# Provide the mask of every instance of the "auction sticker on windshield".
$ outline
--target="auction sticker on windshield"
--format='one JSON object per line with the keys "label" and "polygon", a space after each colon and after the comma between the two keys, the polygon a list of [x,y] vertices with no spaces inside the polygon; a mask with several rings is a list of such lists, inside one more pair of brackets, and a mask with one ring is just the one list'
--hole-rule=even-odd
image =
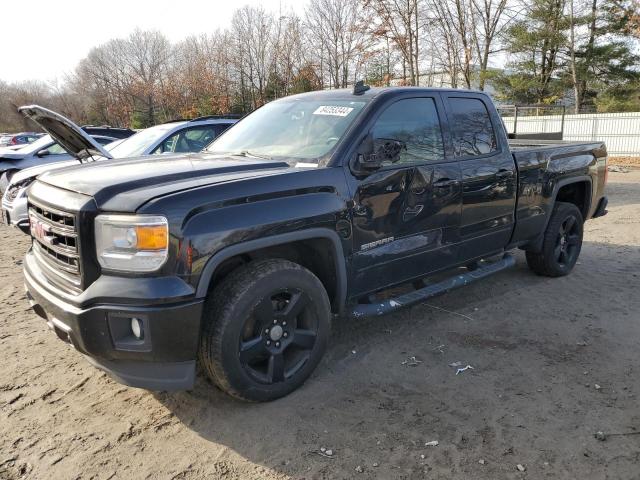
{"label": "auction sticker on windshield", "polygon": [[351,107],[339,106],[320,106],[312,113],[315,115],[327,115],[345,117],[352,111],[355,110]]}

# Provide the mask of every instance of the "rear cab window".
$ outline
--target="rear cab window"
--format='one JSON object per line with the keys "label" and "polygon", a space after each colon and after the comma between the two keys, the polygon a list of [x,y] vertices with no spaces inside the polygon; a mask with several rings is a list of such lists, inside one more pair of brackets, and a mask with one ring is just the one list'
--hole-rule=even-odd
{"label": "rear cab window", "polygon": [[449,122],[452,134],[454,154],[457,158],[473,157],[491,154],[499,150],[493,125],[487,107],[481,99],[469,97],[448,97],[449,109]]}

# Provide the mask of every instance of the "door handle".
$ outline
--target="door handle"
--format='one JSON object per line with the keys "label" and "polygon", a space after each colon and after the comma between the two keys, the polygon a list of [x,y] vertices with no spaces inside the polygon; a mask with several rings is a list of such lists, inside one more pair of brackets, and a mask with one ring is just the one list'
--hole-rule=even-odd
{"label": "door handle", "polygon": [[499,178],[510,178],[514,176],[514,171],[512,170],[501,169],[496,173],[496,177]]}
{"label": "door handle", "polygon": [[404,210],[403,215],[403,220],[406,221],[417,216],[423,211],[424,207],[424,206],[420,204],[413,207],[408,207]]}
{"label": "door handle", "polygon": [[433,187],[438,188],[442,188],[454,186],[459,184],[460,182],[459,180],[453,179],[444,178],[438,180],[433,183]]}

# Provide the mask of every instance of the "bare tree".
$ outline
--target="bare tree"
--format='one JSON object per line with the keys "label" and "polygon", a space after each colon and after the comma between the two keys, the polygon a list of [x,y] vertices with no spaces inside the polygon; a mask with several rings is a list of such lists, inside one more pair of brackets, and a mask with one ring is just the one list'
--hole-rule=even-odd
{"label": "bare tree", "polygon": [[420,31],[427,27],[422,21],[422,16],[420,7],[422,2],[418,0],[364,0],[363,5],[365,10],[373,14],[377,25],[378,36],[385,36],[391,39],[402,56],[403,64],[409,68],[409,80],[406,79],[406,69],[402,68],[405,82],[415,86],[420,84]]}
{"label": "bare tree", "polygon": [[434,54],[439,60],[442,71],[448,78],[452,88],[458,88],[458,82],[462,79],[466,88],[471,88],[472,60],[472,54],[471,43],[473,24],[470,10],[466,8],[465,0],[446,0],[442,1],[430,0],[429,6],[431,13],[429,17],[430,23],[433,27],[433,44],[441,47],[435,49]]}
{"label": "bare tree", "polygon": [[235,10],[230,27],[203,35],[191,36],[173,45],[160,32],[137,30],[127,37],[113,39],[92,49],[64,81],[50,84],[27,82],[11,85],[0,82],[0,125],[27,126],[15,110],[22,103],[36,102],[51,106],[78,121],[144,127],[176,117],[190,117],[231,111],[244,113],[281,96],[312,89],[345,87],[364,76],[375,85],[442,85],[470,87],[475,80],[475,61],[480,67],[480,85],[483,89],[490,59],[498,49],[501,30],[510,19],[508,3],[520,0],[316,0],[308,3],[303,18],[286,9],[274,13],[261,7],[246,6]]}
{"label": "bare tree", "polygon": [[172,50],[168,40],[158,31],[144,31],[136,30],[126,39],[112,40],[101,46],[92,49],[87,58],[81,62],[76,72],[79,84],[102,102],[105,117],[116,116],[123,123],[133,114],[142,127],[155,124],[159,113],[161,117],[167,116],[162,104],[164,88]]}
{"label": "bare tree", "polygon": [[309,3],[306,9],[306,26],[310,39],[310,46],[316,51],[315,56],[318,60],[323,71],[326,65],[328,73],[328,86],[333,88],[346,87],[362,65],[362,54],[366,48],[368,38],[365,31],[360,14],[360,5],[358,0],[318,0]]}
{"label": "bare tree", "polygon": [[479,89],[484,91],[488,72],[489,62],[491,55],[500,51],[500,46],[496,44],[501,31],[505,28],[509,20],[515,16],[513,11],[509,11],[509,0],[470,0],[474,17],[475,19],[474,24],[473,37],[477,54],[479,73]]}
{"label": "bare tree", "polygon": [[472,63],[474,59],[473,50],[473,40],[476,29],[475,18],[470,4],[472,0],[453,0],[453,11],[451,14],[451,9],[448,10],[449,16],[453,21],[454,27],[460,42],[462,53],[459,57],[459,61],[463,78],[466,88],[470,89],[472,86]]}
{"label": "bare tree", "polygon": [[306,65],[306,61],[304,53],[304,38],[305,34],[302,20],[292,12],[285,15],[281,15],[278,22],[279,28],[282,32],[275,51],[276,58],[275,62],[280,89],[275,92],[275,97],[284,96],[290,94],[295,80]]}
{"label": "bare tree", "polygon": [[274,16],[261,7],[253,7],[245,6],[235,12],[232,21],[232,28],[238,50],[238,56],[236,60],[239,64],[243,85],[250,85],[251,103],[252,108],[262,105],[266,102],[266,89],[274,58],[273,49]]}

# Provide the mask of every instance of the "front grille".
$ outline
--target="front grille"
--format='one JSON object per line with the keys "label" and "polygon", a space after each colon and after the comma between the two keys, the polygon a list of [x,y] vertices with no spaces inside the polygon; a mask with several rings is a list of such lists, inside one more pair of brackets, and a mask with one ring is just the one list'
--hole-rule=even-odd
{"label": "front grille", "polygon": [[76,292],[81,291],[82,279],[82,274],[78,239],[77,220],[74,214],[35,203],[31,201],[29,207],[29,217],[31,233],[33,240],[33,253],[42,267],[43,272],[52,282],[68,288]]}

